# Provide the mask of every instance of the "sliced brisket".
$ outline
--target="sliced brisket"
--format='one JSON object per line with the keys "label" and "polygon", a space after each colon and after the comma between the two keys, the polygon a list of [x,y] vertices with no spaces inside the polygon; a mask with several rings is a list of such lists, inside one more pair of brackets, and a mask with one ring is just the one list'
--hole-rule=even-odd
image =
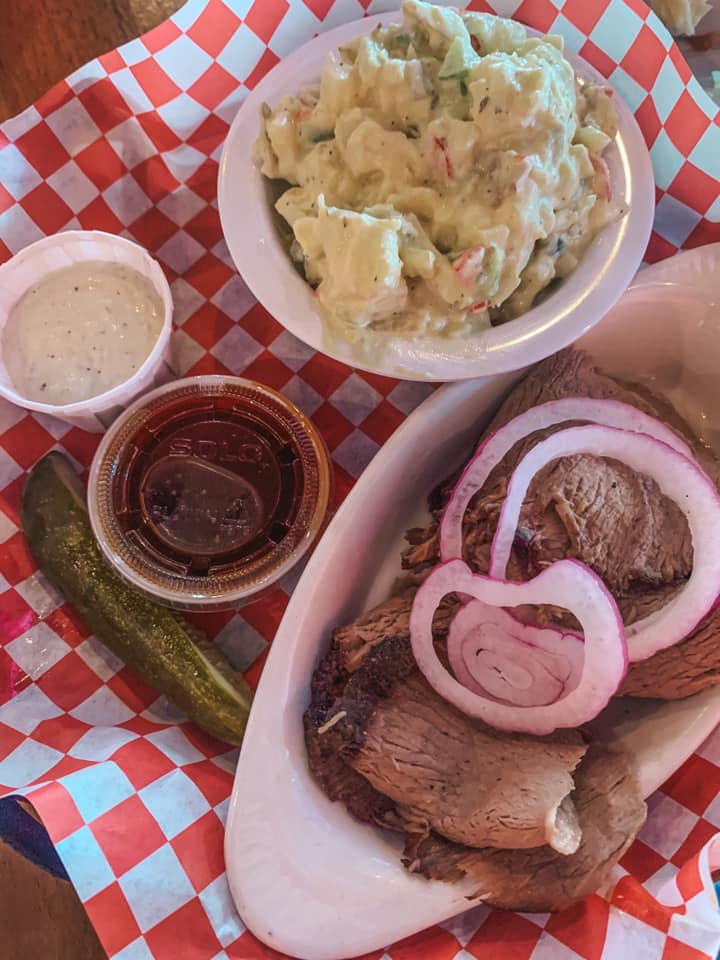
{"label": "sliced brisket", "polygon": [[497,731],[466,716],[436,695],[417,669],[408,640],[392,636],[375,646],[346,684],[343,692],[329,711],[317,738],[343,759],[379,792],[395,801],[409,833],[428,834],[431,829],[456,842],[478,847],[526,848],[550,843],[568,853],[576,849],[580,839],[570,795],[573,789],[572,773],[587,749],[579,731],[559,731],[545,738]]}
{"label": "sliced brisket", "polygon": [[[581,731],[559,731],[545,738],[499,732],[461,713],[436,694],[416,667],[409,639],[409,616],[418,582],[438,559],[437,524],[450,487],[446,483],[430,496],[434,522],[428,529],[409,531],[404,565],[416,582],[403,584],[395,596],[334,632],[331,648],[314,673],[304,724],[310,769],[326,794],[360,820],[405,834],[405,865],[411,871],[436,880],[468,883],[477,898],[491,905],[525,911],[556,911],[601,888],[642,824],[646,813],[639,785],[627,759],[606,746],[586,743]],[[609,585],[628,624],[665,605],[682,586],[692,568],[692,543],[684,517],[653,481],[612,460],[577,455],[550,463],[534,480],[523,508],[508,575],[526,580],[560,557],[575,556],[593,568]],[[508,397],[487,429],[489,433],[531,406],[565,395],[625,400],[669,423],[694,445],[698,459],[717,482],[719,467],[665,400],[656,398],[645,388],[625,385],[598,371],[586,354],[568,349],[536,366]],[[684,642],[630,668],[620,693],[671,699],[693,693],[720,680],[720,607]],[[464,555],[475,569],[486,572],[490,545],[510,474],[520,457],[540,438],[539,434],[515,446],[471,503],[464,522]],[[457,602],[449,599],[436,614],[434,629],[437,654],[444,660],[447,627]],[[543,619],[562,619],[562,611],[546,608],[524,612]]]}
{"label": "sliced brisket", "polygon": [[[410,639],[409,618],[413,600],[418,584],[408,585],[402,584],[399,593],[360,616],[353,623],[336,629],[333,634],[333,642],[340,652],[344,668],[350,673],[358,668],[366,656],[378,643],[391,637]],[[440,606],[435,616],[434,625],[437,636],[442,637],[457,606],[449,599]]]}
{"label": "sliced brisket", "polygon": [[[533,481],[524,505],[508,572],[511,579],[530,579],[559,557],[572,556],[584,561],[604,579],[618,603],[626,625],[663,606],[684,583],[692,568],[692,544],[686,522],[676,505],[661,494],[655,482],[617,462],[589,456],[573,456],[550,463]],[[720,467],[710,451],[702,446],[669,403],[643,386],[623,384],[600,372],[583,351],[567,349],[541,363],[511,392],[486,431],[491,432],[533,405],[566,396],[612,398],[628,402],[670,424],[691,443],[699,461],[717,483]],[[642,663],[632,664],[621,692],[644,697],[681,698],[720,681],[720,644],[713,644],[713,637],[720,634],[720,609],[681,644]],[[464,556],[479,572],[487,572],[490,545],[505,494],[507,479],[521,455],[539,438],[539,433],[516,446],[490,477],[482,492],[472,501],[464,522]],[[413,570],[438,561],[436,521],[425,531],[412,530],[403,565]],[[573,622],[559,611],[545,609],[538,612],[540,622],[556,619],[568,626]],[[430,497],[436,520],[449,491],[445,485]]]}
{"label": "sliced brisket", "polygon": [[[584,455],[561,458],[541,471],[532,483],[520,517],[520,539],[514,560],[527,579],[537,574],[544,565],[565,556],[574,556],[593,568],[615,594],[622,594],[635,582],[652,585],[671,583],[688,577],[692,563],[692,546],[686,522],[676,505],[661,494],[655,482],[615,461]],[[597,370],[592,360],[584,352],[568,348],[538,364],[508,396],[486,431],[486,436],[532,406],[563,397],[613,398],[632,404],[653,415],[659,414],[648,393],[618,382]],[[475,569],[486,571],[488,550],[505,495],[507,481],[519,459],[547,432],[535,434],[515,446],[490,477],[482,492],[472,501],[465,520],[465,558]],[[415,543],[405,552],[405,563],[410,569],[424,562],[438,562],[435,526],[422,541],[413,530]]]}
{"label": "sliced brisket", "polygon": [[720,608],[715,608],[688,638],[681,643],[661,651],[646,660],[631,664],[620,690],[620,695],[671,700],[683,698],[720,683]]}
{"label": "sliced brisket", "polygon": [[475,896],[491,906],[530,912],[558,911],[579,900],[603,886],[608,880],[612,869],[628,847],[645,820],[646,810],[637,779],[625,757],[601,745],[592,744],[575,774],[576,789],[573,796],[582,832],[581,844],[573,855],[563,856],[547,846],[530,850],[474,850],[450,842],[436,834],[420,840],[410,837],[406,849],[406,867],[431,879],[454,882],[470,881],[475,889]]}

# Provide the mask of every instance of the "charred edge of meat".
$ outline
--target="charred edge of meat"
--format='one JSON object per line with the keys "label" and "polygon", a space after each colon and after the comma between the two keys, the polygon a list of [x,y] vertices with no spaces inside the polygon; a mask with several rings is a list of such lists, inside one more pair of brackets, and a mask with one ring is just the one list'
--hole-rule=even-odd
{"label": "charred edge of meat", "polygon": [[329,800],[343,804],[351,815],[360,821],[392,829],[401,829],[401,824],[395,812],[396,807],[392,800],[374,789],[368,781],[349,766],[344,761],[332,748],[331,743],[317,732],[327,721],[328,712],[341,694],[349,676],[342,664],[341,650],[333,646],[321,661],[313,675],[311,686],[311,701],[303,717],[309,769]]}
{"label": "charred edge of meat", "polygon": [[343,665],[341,651],[333,645],[317,666],[313,674],[311,684],[311,700],[306,715],[310,723],[317,727],[321,726],[325,722],[328,711],[336,699],[340,696],[349,676]]}
{"label": "charred edge of meat", "polygon": [[514,537],[514,549],[516,557],[524,576],[529,579],[531,570],[537,565],[537,561],[534,555],[535,551],[535,544],[533,531],[524,526],[519,526]]}
{"label": "charred edge of meat", "polygon": [[396,685],[417,670],[409,638],[396,636],[387,638],[374,647],[366,656],[362,664],[348,679],[342,694],[334,704],[331,711],[339,720],[330,727],[334,717],[328,716],[326,722],[327,729],[322,735],[333,749],[346,755],[362,747],[368,722],[379,702],[389,697]]}
{"label": "charred edge of meat", "polygon": [[398,830],[402,829],[402,824],[396,813],[396,805],[391,799],[373,788],[365,778],[350,767],[345,762],[318,733],[317,728],[313,726],[306,712],[305,719],[305,737],[310,771],[328,798],[332,801],[342,803],[351,815],[361,822]]}
{"label": "charred edge of meat", "polygon": [[353,623],[336,628],[333,633],[333,643],[341,652],[343,666],[350,675],[363,663],[369,651],[378,643],[392,635],[409,637],[409,618],[417,586],[406,584],[392,594],[387,600],[361,615]]}
{"label": "charred edge of meat", "polygon": [[429,509],[432,514],[440,513],[447,502],[454,487],[460,478],[464,469],[463,465],[446,478],[431,491],[428,497],[427,503]]}

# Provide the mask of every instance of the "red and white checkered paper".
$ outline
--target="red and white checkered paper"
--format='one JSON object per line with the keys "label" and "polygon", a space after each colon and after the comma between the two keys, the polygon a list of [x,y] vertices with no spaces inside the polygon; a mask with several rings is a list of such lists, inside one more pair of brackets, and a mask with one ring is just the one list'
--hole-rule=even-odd
{"label": "red and white checkered paper", "polygon": [[[427,387],[359,373],[310,351],[253,301],[227,255],[216,207],[216,175],[221,144],[242,97],[281,58],[321,30],[398,4],[393,0],[191,0],[173,18],[144,36],[82,68],[0,129],[0,260],[53,231],[82,227],[122,233],[149,247],[171,280],[175,306],[173,361],[176,374],[239,373],[280,389],[311,415],[329,443],[341,499],[375,452],[427,392]],[[109,956],[115,960],[245,960],[277,956],[246,932],[230,901],[221,846],[236,754],[190,725],[96,641],[36,570],[19,529],[18,505],[26,471],[50,448],[62,449],[86,472],[99,438],[0,402],[0,794],[23,793],[37,806]],[[714,837],[720,825],[720,735],[716,735],[651,799],[649,821],[623,861],[614,890],[556,916],[522,916],[479,908],[373,956],[386,960],[486,960],[698,960],[715,955],[720,944],[720,916],[710,883]],[[651,149],[657,185],[657,214],[648,260],[720,239],[720,124],[717,107],[703,91],[665,29],[639,0],[480,0],[470,5],[564,34],[568,44],[601,70],[633,109]],[[195,618],[255,684],[297,574],[269,596],[234,613],[219,613]]]}

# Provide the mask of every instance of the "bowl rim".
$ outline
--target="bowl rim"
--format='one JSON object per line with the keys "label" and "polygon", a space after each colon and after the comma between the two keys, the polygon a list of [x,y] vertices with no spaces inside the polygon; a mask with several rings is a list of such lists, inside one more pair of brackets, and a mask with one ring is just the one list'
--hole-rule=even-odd
{"label": "bowl rim", "polygon": [[[161,329],[151,351],[141,365],[130,377],[108,390],[87,399],[67,404],[52,404],[30,399],[0,381],[0,395],[14,404],[30,411],[48,414],[62,419],[78,415],[102,414],[115,405],[125,404],[128,391],[133,398],[133,385],[147,379],[147,374],[160,363],[167,349],[171,334],[174,307],[170,285],[160,264],[144,246],[125,237],[100,230],[69,230],[44,237],[24,247],[0,266],[0,284],[5,271],[15,269],[19,263],[43,254],[48,248],[80,245],[88,241],[108,246],[112,244],[139,250],[148,260],[147,278],[161,298],[163,309],[163,319]],[[113,257],[78,256],[76,262],[104,261],[113,263]],[[2,356],[2,340],[0,336],[0,359]],[[49,269],[46,275],[57,272]]]}
{"label": "bowl rim", "polygon": [[[381,343],[386,349],[380,362],[364,360],[345,343],[329,337],[308,286],[293,265],[278,238],[265,192],[265,182],[252,160],[252,145],[259,130],[261,104],[301,88],[318,77],[324,56],[347,39],[370,31],[380,22],[396,22],[402,14],[396,11],[351,21],[313,38],[275,66],[248,95],[234,118],[222,149],[218,180],[218,204],[224,236],[235,265],[253,295],[280,324],[312,348],[357,369],[400,379],[442,382],[510,371],[541,359],[574,341],[602,318],[629,285],[639,267],[651,233],[655,204],[654,178],[648,149],[632,112],[619,95],[617,99],[619,134],[609,149],[614,188],[625,196],[629,212],[600,231],[574,272],[547,298],[517,319],[485,331],[473,339],[391,337]],[[606,79],[581,57],[566,49],[565,54],[577,74],[606,84]],[[544,36],[540,31],[527,28],[529,35]]]}

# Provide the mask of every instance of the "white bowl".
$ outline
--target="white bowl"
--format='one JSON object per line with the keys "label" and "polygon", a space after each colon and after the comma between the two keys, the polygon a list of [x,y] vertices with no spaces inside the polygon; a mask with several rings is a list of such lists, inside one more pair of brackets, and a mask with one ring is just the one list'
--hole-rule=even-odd
{"label": "white bowl", "polygon": [[[629,284],[642,260],[650,234],[655,206],[653,172],[646,144],[629,108],[616,96],[619,130],[615,143],[606,150],[614,196],[623,197],[630,211],[622,220],[601,230],[575,272],[547,299],[517,319],[470,338],[403,337],[381,334],[379,356],[371,364],[359,358],[347,342],[331,337],[317,309],[316,299],[293,265],[280,239],[274,222],[271,187],[253,163],[252,146],[261,128],[261,104],[275,105],[281,97],[317,82],[326,55],[351,38],[371,31],[378,23],[399,21],[399,12],[368,18],[341,26],[312,40],[272,69],[245,100],[233,121],[223,149],[218,182],[219,209],[225,238],[236,266],[256,298],[290,332],[315,349],[352,366],[388,376],[414,380],[450,381],[514,370],[541,359],[572,342],[599,321]],[[569,52],[567,56],[579,76],[605,83],[604,78],[581,58]]]}
{"label": "white bowl", "polygon": [[[254,701],[236,773],[227,826],[225,856],[231,891],[245,925],[261,940],[281,952],[308,960],[335,960],[373,951],[469,908],[463,887],[414,877],[400,865],[400,852],[384,832],[355,821],[340,803],[330,803],[308,770],[302,723],[313,669],[328,645],[331,631],[386,597],[399,570],[401,539],[406,528],[428,520],[423,505],[428,492],[468,455],[481,430],[516,376],[508,375],[452,385],[437,391],[399,428],[373,460],[340,508],[304,571],[274,639]],[[720,436],[707,433],[707,427],[720,422],[720,397],[715,376],[709,376],[720,340],[720,315],[712,305],[720,300],[720,243],[648,268],[608,317],[580,342],[612,373],[651,377],[659,388],[665,390],[699,433],[715,443],[720,454]],[[648,796],[699,747],[720,720],[720,686],[679,702],[619,699],[602,716],[607,736],[617,737],[635,761],[644,796]],[[692,292],[681,311],[676,310],[680,289]]]}
{"label": "white bowl", "polygon": [[144,247],[124,238],[101,231],[66,231],[47,237],[27,246],[0,267],[0,338],[11,309],[27,290],[48,274],[83,261],[101,261],[121,264],[135,270],[148,279],[155,289],[163,304],[163,324],[152,351],[132,376],[112,389],[86,400],[63,405],[57,405],[31,400],[17,392],[7,372],[0,352],[0,394],[13,403],[29,410],[50,415],[91,432],[102,433],[124,408],[138,395],[168,379],[171,375],[168,360],[173,309],[172,295],[166,278],[159,264]]}

